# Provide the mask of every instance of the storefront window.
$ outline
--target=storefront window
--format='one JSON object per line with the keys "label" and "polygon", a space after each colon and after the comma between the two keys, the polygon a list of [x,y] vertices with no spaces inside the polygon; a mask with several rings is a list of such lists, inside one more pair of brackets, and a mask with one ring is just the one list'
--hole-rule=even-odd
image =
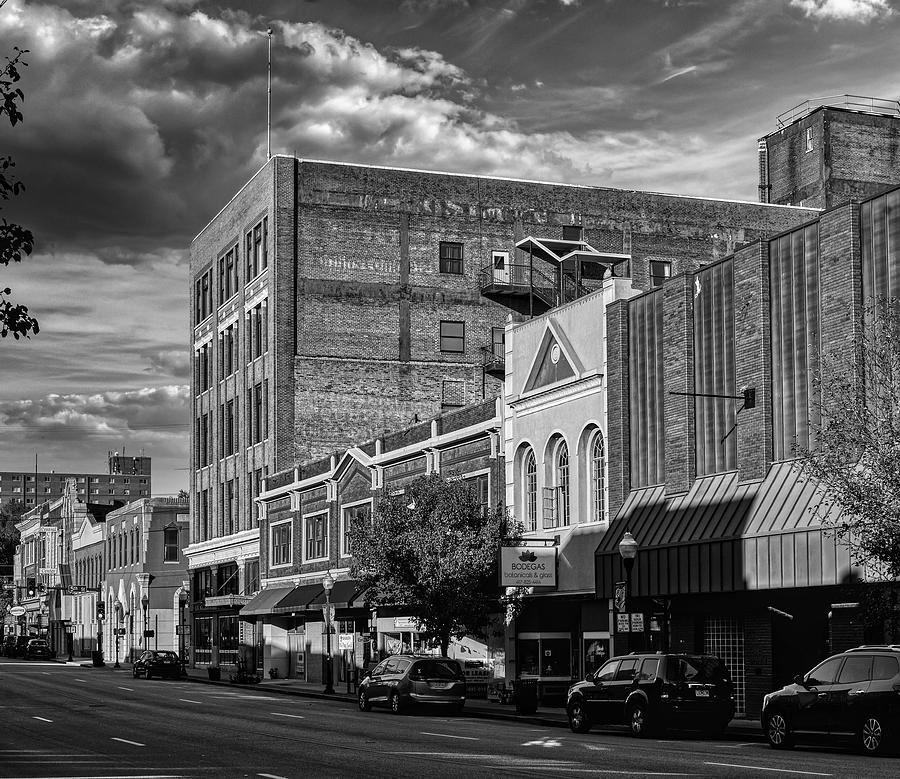
{"label": "storefront window", "polygon": [[240,646],[239,637],[238,616],[221,616],[219,620],[219,665],[232,665],[237,664]]}
{"label": "storefront window", "polygon": [[571,678],[571,640],[567,637],[546,637],[540,636],[536,638],[520,638],[518,643],[519,649],[519,673],[523,676],[558,677]]}
{"label": "storefront window", "polygon": [[212,617],[196,617],[194,624],[194,659],[196,665],[209,665],[212,661]]}
{"label": "storefront window", "polygon": [[585,638],[584,645],[585,673],[592,673],[602,666],[602,665],[609,657],[610,649],[609,645],[610,643],[609,639]]}

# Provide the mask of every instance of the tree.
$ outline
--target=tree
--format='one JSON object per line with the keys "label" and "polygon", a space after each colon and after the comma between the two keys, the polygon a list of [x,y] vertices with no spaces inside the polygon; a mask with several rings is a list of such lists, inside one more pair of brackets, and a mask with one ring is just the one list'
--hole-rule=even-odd
{"label": "tree", "polygon": [[12,565],[16,547],[19,543],[19,533],[15,525],[26,512],[26,507],[21,501],[10,500],[0,506],[0,568]]}
{"label": "tree", "polygon": [[189,493],[183,488],[179,490],[177,497],[180,500],[189,500]]}
{"label": "tree", "polygon": [[[5,57],[6,63],[0,74],[0,117],[6,116],[13,127],[24,119],[19,105],[24,99],[24,92],[15,85],[20,79],[20,68],[28,65],[21,59],[28,51],[14,47],[14,57]],[[10,287],[0,288],[0,336],[6,337],[11,333],[15,339],[39,333],[38,321],[28,314],[28,306],[12,303]],[[31,231],[2,217],[0,221],[0,265],[7,266],[12,262],[22,262],[23,256],[30,255],[34,247],[34,239]],[[12,173],[15,164],[11,156],[0,156],[0,200],[5,201],[20,194],[25,187]]]}
{"label": "tree", "polygon": [[856,351],[822,355],[816,396],[820,399],[814,406],[810,447],[798,450],[803,471],[824,487],[826,496],[817,509],[819,517],[850,549],[854,564],[867,566],[889,579],[900,577],[900,306],[896,300],[867,301],[862,335]]}
{"label": "tree", "polygon": [[487,623],[489,615],[501,608],[501,592],[498,584],[497,563],[501,543],[518,540],[519,528],[511,524],[502,508],[483,510],[474,489],[463,480],[447,481],[435,474],[412,481],[402,495],[382,495],[371,522],[361,520],[351,528],[350,535],[354,558],[351,573],[362,585],[369,588],[368,599],[371,604],[401,606],[421,624],[427,636],[439,643],[442,655],[446,656],[451,638],[479,632]]}

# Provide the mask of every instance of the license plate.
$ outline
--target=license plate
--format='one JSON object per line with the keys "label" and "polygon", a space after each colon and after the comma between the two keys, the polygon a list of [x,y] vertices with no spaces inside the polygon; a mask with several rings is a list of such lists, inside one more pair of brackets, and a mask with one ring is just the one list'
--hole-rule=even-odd
{"label": "license plate", "polygon": [[699,689],[695,691],[695,696],[698,697],[706,697],[706,698],[710,697],[710,695],[709,690],[703,689]]}
{"label": "license plate", "polygon": [[430,689],[438,690],[442,690],[449,689],[452,683],[446,682],[429,682],[428,685]]}

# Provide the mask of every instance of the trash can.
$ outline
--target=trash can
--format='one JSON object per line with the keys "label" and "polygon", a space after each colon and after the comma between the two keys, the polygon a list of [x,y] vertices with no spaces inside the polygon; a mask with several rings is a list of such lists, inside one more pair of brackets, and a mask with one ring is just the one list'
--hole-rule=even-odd
{"label": "trash can", "polygon": [[536,712],[538,703],[538,683],[537,679],[516,679],[514,685],[514,693],[516,709],[516,714],[533,714]]}
{"label": "trash can", "polygon": [[215,666],[209,666],[207,669],[209,679],[213,681],[219,681],[221,677],[221,672],[219,667]]}
{"label": "trash can", "polygon": [[105,666],[103,659],[102,651],[92,651],[91,653],[92,665],[95,667],[101,667]]}

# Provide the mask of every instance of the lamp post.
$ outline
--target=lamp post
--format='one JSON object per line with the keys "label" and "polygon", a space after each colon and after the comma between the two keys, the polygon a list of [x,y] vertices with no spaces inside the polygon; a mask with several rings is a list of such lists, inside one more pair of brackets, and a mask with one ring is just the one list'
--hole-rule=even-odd
{"label": "lamp post", "polygon": [[332,624],[331,613],[330,593],[334,585],[334,579],[328,569],[322,583],[325,592],[326,602],[324,611],[326,630],[326,661],[325,670],[326,674],[324,694],[332,694],[335,692],[333,686],[331,637]]}
{"label": "lamp post", "polygon": [[120,632],[122,620],[122,613],[121,604],[117,602],[116,605],[116,617],[117,615],[115,633],[115,659],[114,668],[120,668],[119,657],[120,636]]}
{"label": "lamp post", "polygon": [[143,645],[146,650],[148,644],[147,640],[149,629],[149,613],[148,609],[149,605],[149,597],[146,591],[144,592],[141,598],[141,604],[142,608],[144,625],[143,630]]}
{"label": "lamp post", "polygon": [[[618,546],[618,550],[621,557],[626,574],[626,611],[629,615],[630,621],[630,603],[632,584],[632,572],[638,549],[638,544],[630,532],[626,531],[623,536]],[[629,623],[628,642],[628,650],[631,651],[631,632]]]}
{"label": "lamp post", "polygon": [[180,640],[179,655],[181,666],[181,676],[186,676],[185,665],[185,648],[184,611],[187,605],[187,593],[183,591],[179,595],[179,613],[180,635]]}

